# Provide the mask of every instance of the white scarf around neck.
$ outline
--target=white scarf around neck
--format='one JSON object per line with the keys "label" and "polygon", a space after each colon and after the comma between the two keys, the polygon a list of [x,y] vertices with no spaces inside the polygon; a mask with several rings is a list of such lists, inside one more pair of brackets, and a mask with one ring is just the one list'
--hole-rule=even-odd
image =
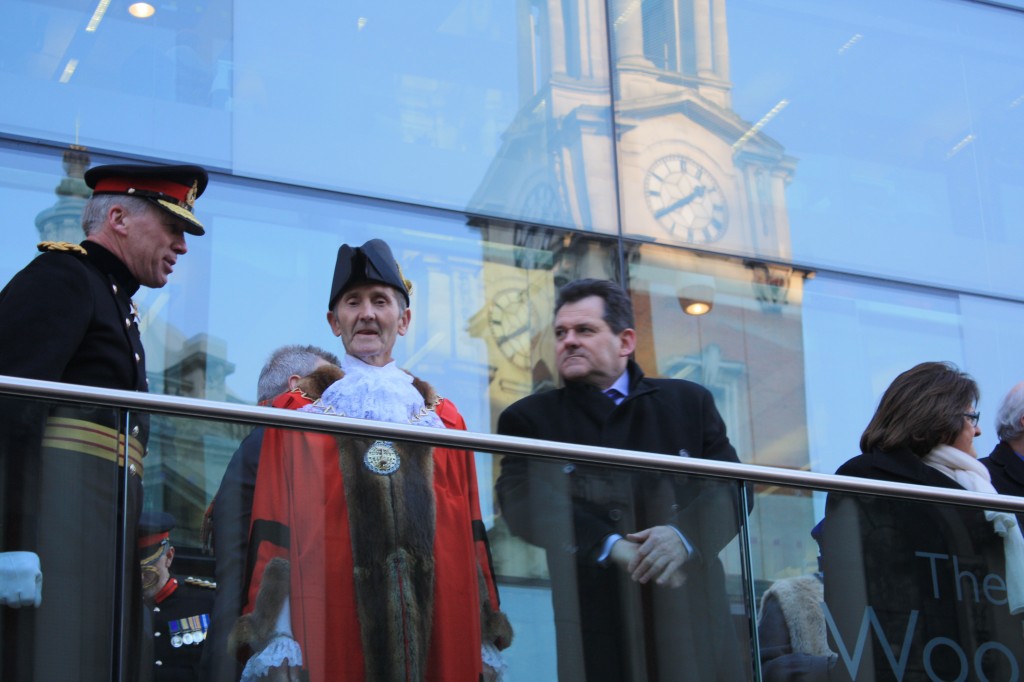
{"label": "white scarf around neck", "polygon": [[[985,510],[985,518],[993,524],[995,531],[1003,538],[1008,605],[1011,613],[1015,615],[1024,611],[1024,540],[1015,515],[1008,512]],[[996,494],[988,469],[971,455],[951,446],[939,445],[923,458],[924,463],[950,477],[965,489],[974,492],[989,493]]]}
{"label": "white scarf around neck", "polygon": [[413,385],[413,377],[399,368],[394,361],[382,367],[370,365],[355,357],[345,354],[340,365],[345,375],[326,389],[319,400],[300,409],[304,411],[334,414],[348,417],[404,424],[410,423],[438,428],[445,427],[435,412],[426,408],[424,398]]}

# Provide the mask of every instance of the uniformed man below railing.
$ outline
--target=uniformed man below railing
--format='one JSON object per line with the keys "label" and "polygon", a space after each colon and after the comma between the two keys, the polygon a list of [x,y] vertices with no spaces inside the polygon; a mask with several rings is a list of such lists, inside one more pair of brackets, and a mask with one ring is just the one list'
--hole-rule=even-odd
{"label": "uniformed man below railing", "polygon": [[154,659],[153,682],[192,682],[198,679],[201,659],[213,607],[215,583],[199,578],[173,575],[170,570],[176,552],[169,535],[176,525],[173,515],[163,512],[147,512],[142,514],[139,524],[138,546],[145,603],[151,609]]}

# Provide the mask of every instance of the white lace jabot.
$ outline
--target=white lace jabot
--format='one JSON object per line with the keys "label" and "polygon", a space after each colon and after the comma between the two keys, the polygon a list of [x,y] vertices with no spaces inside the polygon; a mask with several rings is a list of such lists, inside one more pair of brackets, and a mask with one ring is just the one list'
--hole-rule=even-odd
{"label": "white lace jabot", "polygon": [[341,368],[346,375],[327,388],[319,400],[300,409],[304,411],[337,414],[342,416],[395,423],[411,423],[438,428],[445,428],[440,419],[432,410],[426,409],[424,398],[413,385],[413,377],[399,368],[394,361],[382,367],[372,366],[346,353],[341,362]]}

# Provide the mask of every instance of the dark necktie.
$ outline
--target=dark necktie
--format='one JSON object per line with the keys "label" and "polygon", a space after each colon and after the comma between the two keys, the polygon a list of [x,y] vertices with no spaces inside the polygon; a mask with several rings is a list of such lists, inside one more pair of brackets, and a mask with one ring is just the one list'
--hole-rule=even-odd
{"label": "dark necktie", "polygon": [[618,390],[614,388],[611,388],[604,391],[605,395],[609,397],[615,404],[619,404],[625,396]]}

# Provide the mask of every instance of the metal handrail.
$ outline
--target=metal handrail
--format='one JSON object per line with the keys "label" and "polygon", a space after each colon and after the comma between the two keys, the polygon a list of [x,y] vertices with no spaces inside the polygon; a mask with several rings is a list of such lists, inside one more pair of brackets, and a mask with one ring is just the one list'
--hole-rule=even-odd
{"label": "metal handrail", "polygon": [[411,442],[462,449],[664,471],[807,489],[860,493],[1020,512],[1024,512],[1024,498],[842,476],[756,465],[654,454],[635,451],[454,430],[436,429],[257,406],[243,405],[176,396],[161,395],[18,378],[0,375],[0,395],[94,405],[182,417],[189,417]]}

